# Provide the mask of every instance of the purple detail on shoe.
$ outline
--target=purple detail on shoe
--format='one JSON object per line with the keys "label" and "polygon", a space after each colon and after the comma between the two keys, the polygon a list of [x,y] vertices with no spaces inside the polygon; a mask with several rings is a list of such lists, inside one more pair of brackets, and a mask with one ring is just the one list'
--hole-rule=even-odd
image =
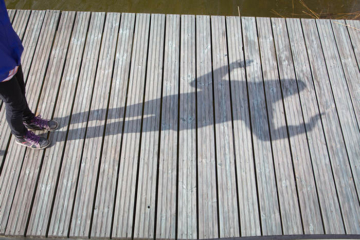
{"label": "purple detail on shoe", "polygon": [[25,136],[25,139],[32,144],[37,145],[39,145],[40,139],[41,138],[33,133],[34,132],[28,131]]}
{"label": "purple detail on shoe", "polygon": [[37,115],[39,116],[35,116],[31,121],[31,122],[36,124],[38,126],[42,128],[48,129],[50,128],[48,124],[48,120],[43,119],[42,120],[41,115]]}

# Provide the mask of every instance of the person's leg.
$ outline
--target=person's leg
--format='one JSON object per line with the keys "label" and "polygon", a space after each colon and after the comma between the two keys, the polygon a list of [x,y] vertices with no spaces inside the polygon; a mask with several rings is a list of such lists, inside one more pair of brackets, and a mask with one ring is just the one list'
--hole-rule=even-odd
{"label": "person's leg", "polygon": [[42,119],[40,115],[39,116],[35,116],[35,115],[29,108],[26,100],[25,91],[25,85],[23,77],[23,73],[21,65],[20,64],[18,71],[16,75],[16,80],[17,80],[21,90],[21,92],[26,103],[26,106],[23,112],[23,116],[22,119],[24,124],[27,129],[32,130],[43,130],[45,129],[51,131],[55,130],[58,128],[58,124],[56,121],[50,120]]}
{"label": "person's leg", "polygon": [[28,107],[25,99],[23,95],[16,76],[14,76],[11,80],[4,82],[0,82],[0,96],[6,106],[6,118],[9,125],[11,129],[12,134],[17,137],[21,137],[26,136],[27,130],[23,123],[23,113]]}
{"label": "person's leg", "polygon": [[24,96],[24,91],[23,87],[19,85],[19,80],[16,78],[20,75],[15,75],[11,80],[4,82],[0,82],[0,97],[4,102],[6,110],[6,118],[9,125],[11,129],[12,134],[16,136],[16,143],[28,147],[36,149],[43,149],[49,146],[51,142],[44,138],[36,135],[30,131],[28,131],[23,122],[24,115],[24,111],[27,112],[27,117],[31,117],[32,112],[29,109],[28,105]]}
{"label": "person's leg", "polygon": [[29,109],[26,98],[25,93],[25,84],[23,76],[22,66],[20,65],[17,73],[14,77],[14,79],[16,79],[20,88],[22,95],[25,100],[26,105],[23,111],[23,115],[22,118],[23,122],[32,120],[35,116],[35,114]]}

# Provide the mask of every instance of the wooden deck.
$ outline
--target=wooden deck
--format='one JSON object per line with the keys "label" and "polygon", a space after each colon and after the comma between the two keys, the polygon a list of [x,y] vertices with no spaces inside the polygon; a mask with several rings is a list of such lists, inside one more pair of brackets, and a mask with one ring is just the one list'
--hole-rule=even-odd
{"label": "wooden deck", "polygon": [[5,106],[1,103],[0,167],[0,235],[10,236],[139,239],[199,239],[258,236],[326,234],[360,235],[360,21],[176,15],[9,10],[11,20],[25,47],[22,62],[29,106],[44,117],[59,120],[60,129],[48,135],[53,145],[45,151],[28,150],[16,144],[6,123]]}

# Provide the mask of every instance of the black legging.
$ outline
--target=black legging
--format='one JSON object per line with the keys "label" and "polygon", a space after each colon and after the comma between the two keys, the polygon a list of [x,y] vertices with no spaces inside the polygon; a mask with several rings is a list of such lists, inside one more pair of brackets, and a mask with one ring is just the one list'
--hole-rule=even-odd
{"label": "black legging", "polygon": [[35,115],[31,111],[28,106],[25,95],[25,85],[23,77],[22,67],[20,66],[17,73],[10,81],[0,82],[0,97],[6,105],[6,118],[9,125],[11,129],[13,135],[17,137],[24,137],[28,130],[24,127],[23,121],[27,121],[33,119]]}

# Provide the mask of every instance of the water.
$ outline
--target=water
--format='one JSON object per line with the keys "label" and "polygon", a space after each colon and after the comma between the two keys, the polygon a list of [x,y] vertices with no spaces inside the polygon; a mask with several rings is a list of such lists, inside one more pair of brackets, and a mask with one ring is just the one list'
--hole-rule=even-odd
{"label": "water", "polygon": [[22,9],[43,10],[48,9],[70,11],[88,11],[123,12],[146,13],[186,14],[209,15],[238,15],[238,6],[242,16],[285,17],[289,17],[314,18],[318,17],[323,18],[335,18],[360,19],[360,0],[5,0],[8,8],[13,9]]}

